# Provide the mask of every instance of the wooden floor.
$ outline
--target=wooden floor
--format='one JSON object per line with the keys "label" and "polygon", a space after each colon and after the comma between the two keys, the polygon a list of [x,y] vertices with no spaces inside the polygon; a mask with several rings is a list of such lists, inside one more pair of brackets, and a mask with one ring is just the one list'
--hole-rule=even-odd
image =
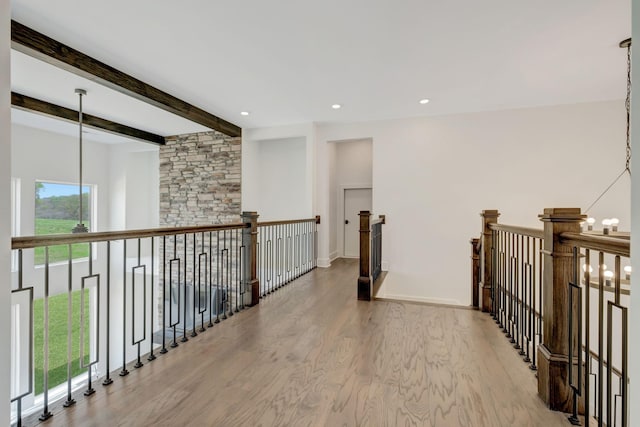
{"label": "wooden floor", "polygon": [[488,315],[471,310],[435,306],[378,301],[369,303],[356,301],[357,263],[353,260],[337,260],[331,269],[318,269],[262,300],[259,305],[229,319],[123,378],[116,377],[113,386],[99,386],[96,395],[81,399],[71,409],[60,409],[44,426],[443,426],[568,426],[565,415],[548,410],[537,397],[535,377],[508,343]]}

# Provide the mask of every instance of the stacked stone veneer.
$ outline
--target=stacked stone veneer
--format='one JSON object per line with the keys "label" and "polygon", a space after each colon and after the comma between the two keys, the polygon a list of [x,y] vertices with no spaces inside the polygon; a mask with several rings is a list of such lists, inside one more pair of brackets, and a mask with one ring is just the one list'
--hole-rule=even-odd
{"label": "stacked stone veneer", "polygon": [[[159,227],[176,226],[207,225],[240,222],[241,204],[241,138],[230,137],[218,132],[206,132],[182,135],[166,138],[166,145],[160,147],[160,204]],[[213,286],[229,287],[229,304],[234,305],[237,297],[235,293],[237,289],[226,282],[217,283],[219,274],[216,261],[212,262],[211,272],[207,266],[202,269],[193,265],[193,235],[187,236],[187,256],[184,255],[184,238],[182,234],[175,237],[176,254],[180,261],[180,270],[186,277],[173,277],[168,280],[166,291],[168,297],[183,287],[185,282],[189,285],[197,284],[199,280],[204,287],[209,281],[206,277],[198,279],[197,271],[211,276]],[[228,232],[222,235],[220,245],[236,245],[242,234]],[[158,289],[158,321],[161,322],[163,312],[165,308],[162,298],[162,280]],[[235,284],[236,259],[232,256],[231,263],[228,268],[233,274],[228,281]],[[216,235],[213,235],[212,257],[218,254]],[[198,235],[196,237],[201,243],[203,236],[206,240],[205,245],[209,248],[208,235]],[[171,254],[174,243],[170,237],[166,243]],[[187,314],[187,319],[191,319],[192,311]]]}
{"label": "stacked stone veneer", "polygon": [[166,138],[166,145],[160,147],[160,226],[182,226],[216,224],[240,221],[241,199],[241,139],[237,137],[229,137],[217,131],[206,132],[182,135]]}

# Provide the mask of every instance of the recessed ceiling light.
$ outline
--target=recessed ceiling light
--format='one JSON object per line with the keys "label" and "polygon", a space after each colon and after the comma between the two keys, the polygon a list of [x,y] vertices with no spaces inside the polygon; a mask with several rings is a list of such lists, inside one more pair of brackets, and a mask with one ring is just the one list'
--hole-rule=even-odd
{"label": "recessed ceiling light", "polygon": [[331,107],[334,109],[339,109],[343,106],[340,104],[333,104]]}
{"label": "recessed ceiling light", "polygon": [[426,99],[422,99],[418,102],[421,104],[426,104],[430,102],[430,100],[425,98]]}
{"label": "recessed ceiling light", "polygon": [[250,113],[246,111],[242,111],[240,114],[244,116],[248,116]]}

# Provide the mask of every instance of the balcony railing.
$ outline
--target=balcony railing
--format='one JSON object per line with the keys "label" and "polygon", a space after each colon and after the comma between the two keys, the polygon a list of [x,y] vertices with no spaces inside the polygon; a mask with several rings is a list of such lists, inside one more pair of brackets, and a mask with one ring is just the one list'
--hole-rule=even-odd
{"label": "balcony railing", "polygon": [[[628,382],[628,310],[630,290],[630,270],[623,271],[621,265],[630,256],[630,242],[628,234],[618,233],[606,236],[593,232],[582,232],[580,224],[585,218],[578,209],[546,209],[540,218],[544,225],[544,230],[498,224],[498,210],[483,211],[483,231],[480,241],[472,242],[472,287],[478,298],[478,307],[490,313],[532,369],[538,369],[538,393],[550,408],[570,413],[569,421],[574,425],[626,426],[629,407]],[[480,259],[474,259],[477,250]]]}
{"label": "balcony railing", "polygon": [[257,260],[258,266],[258,274],[260,282],[260,295],[264,297],[288,283],[313,269],[317,267],[317,226],[320,222],[320,216],[314,218],[291,221],[274,221],[258,223],[258,256]]}
{"label": "balcony railing", "polygon": [[[46,420],[52,416],[52,403],[64,400],[63,407],[73,406],[80,393],[89,396],[96,392],[95,384],[109,385],[119,376],[127,376],[131,369],[138,369],[224,320],[259,302],[260,295],[270,292],[316,267],[316,224],[318,219],[257,223],[257,213],[245,212],[240,223],[219,225],[45,236],[18,237],[11,239],[16,261],[12,290],[12,367],[11,396],[13,420],[20,427],[25,416]],[[61,245],[67,249],[67,261],[49,263],[50,247]],[[88,245],[89,258],[74,259],[72,248],[80,244]],[[34,253],[38,247],[44,252],[44,264],[35,266]]]}
{"label": "balcony railing", "polygon": [[494,223],[490,225],[493,245],[491,254],[493,271],[491,291],[491,310],[494,319],[526,363],[530,363],[530,369],[537,370],[536,355],[537,344],[542,343],[543,319],[542,288],[543,264],[542,259],[543,230],[537,229],[511,226]]}

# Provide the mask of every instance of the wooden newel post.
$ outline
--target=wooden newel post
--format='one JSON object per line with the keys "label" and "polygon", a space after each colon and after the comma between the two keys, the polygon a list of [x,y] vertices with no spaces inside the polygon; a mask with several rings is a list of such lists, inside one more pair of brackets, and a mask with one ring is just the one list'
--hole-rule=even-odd
{"label": "wooden newel post", "polygon": [[370,219],[371,215],[370,211],[360,211],[359,215],[360,219],[360,248],[359,265],[360,271],[358,281],[358,300],[362,300],[371,301],[370,252]]}
{"label": "wooden newel post", "polygon": [[492,270],[493,262],[492,258],[493,238],[493,233],[490,228],[490,224],[498,222],[498,218],[500,214],[497,210],[483,210],[481,214],[482,220],[482,238],[480,257],[480,270],[479,293],[481,308],[483,312],[491,312],[492,308],[492,296],[491,292],[493,272]]}
{"label": "wooden newel post", "polygon": [[[548,208],[539,216],[544,225],[543,267],[544,271],[542,279],[543,315],[544,323],[542,341],[538,348],[538,392],[540,397],[551,409],[566,412],[571,412],[573,401],[573,394],[570,387],[568,375],[569,333],[569,282],[573,279],[572,268],[573,270],[572,246],[562,244],[559,235],[564,232],[580,232],[580,222],[586,218],[578,208]],[[573,313],[580,312],[577,307],[580,301],[576,300]]]}
{"label": "wooden newel post", "polygon": [[257,220],[259,215],[255,212],[248,212],[246,211],[242,213],[242,221],[250,225],[248,228],[243,229],[242,240],[243,247],[247,248],[245,257],[243,261],[244,283],[244,304],[248,306],[258,305],[259,301],[259,281],[257,275]]}
{"label": "wooden newel post", "polygon": [[472,306],[479,309],[479,290],[480,268],[480,257],[479,246],[480,238],[473,238],[470,240],[471,246],[471,275],[472,281],[471,286]]}

